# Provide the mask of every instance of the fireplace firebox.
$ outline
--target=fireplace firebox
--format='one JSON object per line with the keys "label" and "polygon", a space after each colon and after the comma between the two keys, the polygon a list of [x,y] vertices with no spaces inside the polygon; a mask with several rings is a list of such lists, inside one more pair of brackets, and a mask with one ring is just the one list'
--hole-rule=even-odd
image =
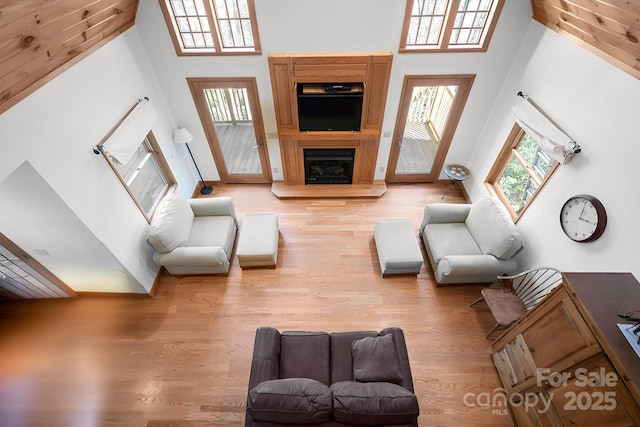
{"label": "fireplace firebox", "polygon": [[352,184],[355,149],[352,148],[338,149],[304,149],[305,184]]}

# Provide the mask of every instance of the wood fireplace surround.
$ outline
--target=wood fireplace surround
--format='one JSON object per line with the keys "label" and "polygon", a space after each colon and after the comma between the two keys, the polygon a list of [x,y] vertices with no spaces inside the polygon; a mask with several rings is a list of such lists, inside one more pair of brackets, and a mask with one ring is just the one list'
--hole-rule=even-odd
{"label": "wood fireplace surround", "polygon": [[[392,61],[392,53],[351,54],[269,54],[269,65],[278,131],[285,186],[305,186],[304,149],[330,148],[334,149],[351,148],[355,151],[352,185],[373,185]],[[349,82],[362,82],[364,88],[361,126],[359,131],[300,131],[298,122],[297,87],[298,83],[347,83]]]}

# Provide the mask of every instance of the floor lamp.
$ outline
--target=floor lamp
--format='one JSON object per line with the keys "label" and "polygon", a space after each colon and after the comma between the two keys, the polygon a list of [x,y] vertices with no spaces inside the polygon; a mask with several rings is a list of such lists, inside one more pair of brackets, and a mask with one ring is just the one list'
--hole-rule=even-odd
{"label": "floor lamp", "polygon": [[175,143],[185,144],[200,178],[202,185],[200,192],[202,194],[211,194],[213,190],[212,186],[207,186],[204,181],[193,155],[187,142],[193,141],[193,137],[191,133],[184,127],[180,127],[174,132],[174,136],[173,138]]}

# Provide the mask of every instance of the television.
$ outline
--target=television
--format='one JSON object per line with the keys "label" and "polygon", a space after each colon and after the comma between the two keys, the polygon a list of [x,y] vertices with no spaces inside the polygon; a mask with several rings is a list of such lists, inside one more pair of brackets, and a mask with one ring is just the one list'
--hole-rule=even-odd
{"label": "television", "polygon": [[300,83],[297,89],[299,131],[360,131],[361,122],[363,99],[363,83]]}

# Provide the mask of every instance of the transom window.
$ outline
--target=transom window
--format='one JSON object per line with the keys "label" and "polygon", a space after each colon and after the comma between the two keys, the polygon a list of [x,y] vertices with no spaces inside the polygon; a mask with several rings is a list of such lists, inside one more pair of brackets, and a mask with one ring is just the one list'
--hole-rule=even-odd
{"label": "transom window", "polygon": [[260,53],[260,49],[255,20],[255,12],[253,0],[159,0],[178,55],[247,54]]}
{"label": "transom window", "polygon": [[501,199],[510,212],[514,220],[518,220],[560,164],[546,154],[541,148],[517,123],[512,130],[503,148],[490,171],[485,184],[491,193]]}
{"label": "transom window", "polygon": [[482,51],[486,50],[504,0],[408,0],[400,48],[400,52],[467,51]]}

